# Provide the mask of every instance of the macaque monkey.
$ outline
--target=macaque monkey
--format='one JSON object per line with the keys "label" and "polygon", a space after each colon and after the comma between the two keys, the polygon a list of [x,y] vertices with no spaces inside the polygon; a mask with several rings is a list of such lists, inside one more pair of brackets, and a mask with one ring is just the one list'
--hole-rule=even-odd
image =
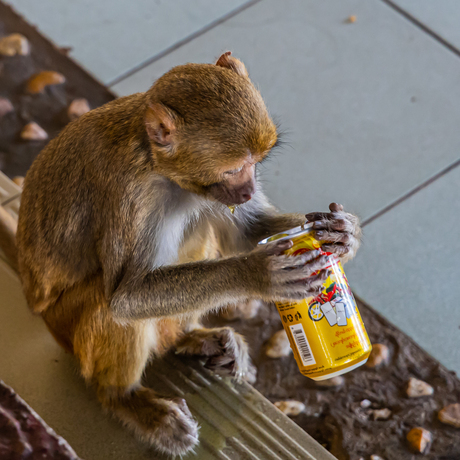
{"label": "macaque monkey", "polygon": [[[30,309],[41,316],[57,342],[77,357],[83,378],[95,387],[99,402],[146,443],[169,455],[183,455],[198,443],[198,426],[183,399],[165,399],[140,383],[147,362],[174,348],[180,353],[205,357],[207,367],[222,375],[245,379],[253,373],[245,340],[229,327],[207,329],[200,325],[200,316],[224,306],[258,300],[299,299],[318,293],[328,274],[326,258],[315,251],[293,257],[281,255],[293,242],[283,241],[257,247],[258,240],[305,222],[305,214],[279,214],[268,202],[257,179],[257,165],[266,158],[277,141],[277,130],[257,89],[253,85],[242,62],[225,52],[215,64],[188,64],[176,67],[157,80],[149,91],[117,99],[74,120],[43,150],[32,165],[25,180],[16,238],[19,272]],[[341,205],[331,204],[329,213],[312,213],[306,217],[315,222],[318,238],[327,243],[326,249],[345,259],[353,257],[359,245],[360,228],[356,217],[343,211]],[[233,216],[227,207],[232,205],[238,205]]]}

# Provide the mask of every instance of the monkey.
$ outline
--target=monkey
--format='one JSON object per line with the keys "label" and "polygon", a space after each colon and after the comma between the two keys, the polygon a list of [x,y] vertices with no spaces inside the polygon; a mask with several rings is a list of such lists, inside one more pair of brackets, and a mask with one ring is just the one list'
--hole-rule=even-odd
{"label": "monkey", "polygon": [[[145,366],[174,348],[180,354],[204,357],[206,367],[221,375],[239,379],[252,379],[253,370],[245,340],[229,327],[207,329],[200,324],[200,317],[228,305],[261,300],[300,299],[319,293],[328,274],[326,257],[317,250],[291,257],[282,254],[293,244],[289,239],[258,246],[264,237],[311,221],[325,248],[345,261],[353,257],[359,247],[361,231],[358,218],[333,202],[329,213],[281,214],[267,201],[257,176],[257,168],[278,142],[277,129],[258,90],[254,86],[243,63],[226,52],[213,64],[188,64],[177,66],[159,78],[149,90],[114,100],[72,121],[41,151],[26,174],[16,235],[6,231],[11,256],[15,259],[29,308],[41,317],[57,342],[77,359],[83,379],[94,388],[101,405],[130,429],[142,441],[167,455],[183,455],[198,444],[198,425],[182,398],[167,399],[141,384]],[[238,204],[233,216],[227,208]]]}

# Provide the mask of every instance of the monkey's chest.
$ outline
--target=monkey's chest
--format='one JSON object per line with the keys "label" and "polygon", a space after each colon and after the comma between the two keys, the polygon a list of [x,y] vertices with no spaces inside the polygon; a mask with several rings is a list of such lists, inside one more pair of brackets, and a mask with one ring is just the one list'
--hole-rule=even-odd
{"label": "monkey's chest", "polygon": [[211,224],[207,222],[195,228],[188,234],[184,238],[178,254],[178,259],[179,263],[184,263],[201,260],[218,258],[219,254],[218,241],[214,230]]}

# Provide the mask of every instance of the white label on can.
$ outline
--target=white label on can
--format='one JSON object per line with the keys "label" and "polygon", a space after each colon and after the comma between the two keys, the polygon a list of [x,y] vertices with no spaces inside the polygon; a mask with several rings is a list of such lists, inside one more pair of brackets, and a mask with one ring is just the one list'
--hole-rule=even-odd
{"label": "white label on can", "polygon": [[330,302],[327,302],[320,307],[328,322],[331,327],[337,324],[337,316]]}
{"label": "white label on can", "polygon": [[301,358],[303,365],[306,366],[316,364],[312,351],[304,331],[302,324],[297,324],[289,326],[294,340],[296,345],[297,350]]}
{"label": "white label on can", "polygon": [[340,302],[336,302],[335,305],[337,320],[337,325],[340,326],[346,326],[347,324],[347,318],[344,303]]}

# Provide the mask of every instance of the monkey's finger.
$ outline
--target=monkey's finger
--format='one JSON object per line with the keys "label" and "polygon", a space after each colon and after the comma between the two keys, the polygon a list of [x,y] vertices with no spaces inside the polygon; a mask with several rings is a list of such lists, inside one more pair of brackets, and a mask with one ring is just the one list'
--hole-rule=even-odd
{"label": "monkey's finger", "polygon": [[353,230],[353,226],[351,222],[343,218],[337,219],[330,219],[315,221],[312,227],[316,230],[324,229],[328,230],[332,230],[350,232]]}
{"label": "monkey's finger", "polygon": [[322,290],[322,286],[315,288],[311,288],[303,284],[297,283],[293,284],[285,285],[277,289],[273,292],[273,296],[275,301],[282,301],[286,299],[291,300],[295,300],[299,301],[308,297],[316,296],[320,294]]}
{"label": "monkey's finger", "polygon": [[327,269],[322,269],[320,272],[312,276],[311,276],[304,280],[306,284],[310,286],[311,288],[315,288],[323,285],[324,281],[331,275],[331,270]]}
{"label": "monkey's finger", "polygon": [[338,243],[338,244],[323,245],[323,249],[328,252],[330,252],[339,256],[345,255],[346,254],[351,250],[351,246]]}
{"label": "monkey's finger", "polygon": [[289,249],[293,246],[293,244],[292,240],[287,240],[275,241],[267,244],[266,249],[267,253],[270,255],[280,255],[284,252]]}
{"label": "monkey's finger", "polygon": [[322,256],[322,253],[320,249],[315,249],[296,256],[290,256],[289,259],[291,267],[300,267],[312,262],[316,260],[321,260],[326,256]]}
{"label": "monkey's finger", "polygon": [[295,257],[285,256],[280,256],[272,260],[271,267],[272,271],[291,272],[297,270],[301,270],[307,276],[315,271],[320,269],[327,264],[327,256],[325,255],[321,256],[321,250],[310,251],[315,254],[306,253]]}
{"label": "monkey's finger", "polygon": [[330,212],[340,212],[344,210],[343,205],[334,202],[329,205]]}
{"label": "monkey's finger", "polygon": [[277,276],[276,280],[280,284],[293,284],[297,283],[306,284],[314,283],[323,276],[327,270],[326,267],[330,262],[320,264],[320,263],[309,264],[297,269],[285,271]]}
{"label": "monkey's finger", "polygon": [[352,237],[349,233],[335,232],[329,232],[324,230],[320,230],[315,232],[315,237],[319,240],[323,242],[330,243],[345,243],[345,244],[349,243]]}
{"label": "monkey's finger", "polygon": [[302,291],[305,293],[310,293],[311,296],[313,292],[314,293],[320,293],[323,288],[324,281],[331,275],[331,271],[325,268],[315,275],[293,282],[291,281],[285,284],[294,292]]}
{"label": "monkey's finger", "polygon": [[325,219],[328,216],[330,216],[330,213],[320,212],[310,212],[312,213],[307,213],[305,216],[308,221],[311,222],[312,222]]}

